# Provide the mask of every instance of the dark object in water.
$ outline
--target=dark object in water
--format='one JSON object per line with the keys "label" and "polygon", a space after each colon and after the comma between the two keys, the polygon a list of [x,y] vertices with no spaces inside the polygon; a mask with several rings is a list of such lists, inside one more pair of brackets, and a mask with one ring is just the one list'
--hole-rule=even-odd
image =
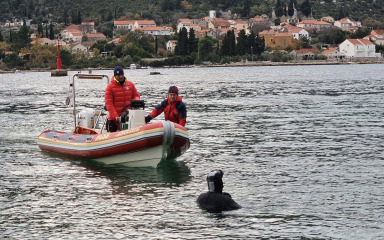
{"label": "dark object in water", "polygon": [[217,213],[223,211],[234,210],[239,209],[242,207],[233,200],[230,194],[222,191],[223,187],[222,175],[224,174],[222,170],[214,170],[209,173],[207,177],[207,182],[209,191],[205,193],[200,194],[200,195],[196,201],[199,206],[203,209],[207,210],[209,212],[213,213]]}
{"label": "dark object in water", "polygon": [[150,75],[160,75],[162,73],[158,72],[150,72]]}

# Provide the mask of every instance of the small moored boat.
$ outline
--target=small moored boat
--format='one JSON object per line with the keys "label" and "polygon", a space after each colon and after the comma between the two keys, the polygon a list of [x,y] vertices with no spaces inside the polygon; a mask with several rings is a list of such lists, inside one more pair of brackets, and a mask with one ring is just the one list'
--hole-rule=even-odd
{"label": "small moored boat", "polygon": [[[41,150],[83,159],[92,159],[107,164],[118,164],[131,167],[145,167],[147,166],[156,167],[159,162],[177,158],[187,151],[190,145],[188,133],[184,127],[178,124],[168,121],[160,121],[149,124],[145,124],[145,119],[144,102],[141,100],[133,100],[130,105],[125,106],[120,120],[122,130],[115,132],[107,132],[106,127],[106,121],[108,118],[108,112],[102,109],[97,109],[85,108],[76,115],[76,109],[75,98],[73,97],[73,108],[75,126],[73,132],[66,132],[51,130],[47,130],[41,133],[37,141],[38,145]],[[75,88],[74,82],[75,78],[107,78],[108,83],[108,77],[104,75],[75,74],[71,85],[73,94],[75,96]],[[128,106],[131,109],[125,111]]]}

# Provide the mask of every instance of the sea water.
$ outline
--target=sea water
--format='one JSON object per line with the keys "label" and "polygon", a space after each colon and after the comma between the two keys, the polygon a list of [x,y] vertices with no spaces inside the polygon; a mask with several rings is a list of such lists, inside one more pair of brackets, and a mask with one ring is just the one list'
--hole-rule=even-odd
{"label": "sea water", "polygon": [[[0,238],[5,239],[384,239],[384,65],[359,65],[227,67],[223,68],[184,68],[156,69],[161,75],[150,75],[151,69],[126,70],[126,75],[135,85],[146,105],[147,114],[166,97],[169,86],[176,85],[188,109],[187,129],[190,135],[191,147],[184,155],[173,161],[155,168],[127,168],[71,159],[41,152],[36,144],[37,137],[43,130],[52,129],[70,131],[73,127],[73,116],[64,99],[70,94],[69,83],[75,72],[69,72],[69,77],[51,77],[49,72],[24,72],[0,75],[0,142]],[[195,202],[199,194],[207,190],[206,176],[213,169],[224,170],[224,189],[244,208],[234,211],[212,214],[200,209]],[[103,108],[106,82],[102,80],[81,80],[76,84],[78,108]],[[93,74],[105,74],[111,77],[112,71],[94,71]],[[164,119],[161,115],[153,121]]]}

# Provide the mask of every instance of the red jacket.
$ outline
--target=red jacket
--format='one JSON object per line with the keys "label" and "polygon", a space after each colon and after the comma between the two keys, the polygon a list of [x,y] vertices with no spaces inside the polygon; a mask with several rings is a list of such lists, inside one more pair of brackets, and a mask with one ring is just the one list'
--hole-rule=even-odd
{"label": "red jacket", "polygon": [[125,78],[124,84],[122,86],[113,76],[105,91],[105,104],[109,114],[108,120],[114,120],[118,117],[120,117],[122,112],[122,108],[126,105],[130,103],[132,99],[139,100],[140,96],[135,87],[133,83]]}
{"label": "red jacket", "polygon": [[183,126],[185,126],[186,123],[187,113],[185,104],[182,101],[182,99],[179,95],[176,100],[173,102],[170,101],[169,97],[161,102],[150,114],[154,119],[156,117],[164,111],[165,120],[168,120],[179,124]]}

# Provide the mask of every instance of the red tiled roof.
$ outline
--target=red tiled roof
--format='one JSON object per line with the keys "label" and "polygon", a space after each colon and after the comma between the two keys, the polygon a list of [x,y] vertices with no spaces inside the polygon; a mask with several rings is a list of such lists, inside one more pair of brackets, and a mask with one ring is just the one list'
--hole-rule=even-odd
{"label": "red tiled roof", "polygon": [[317,53],[320,51],[317,49],[302,49],[298,50],[292,50],[295,51],[297,53],[303,53],[301,54],[308,53]]}
{"label": "red tiled roof", "polygon": [[137,20],[137,23],[140,25],[156,25],[155,21],[153,20]]}
{"label": "red tiled roof", "polygon": [[149,26],[151,27],[144,27],[136,29],[136,30],[147,31],[158,31],[167,30],[163,27],[157,26],[159,27],[153,26]]}
{"label": "red tiled roof", "polygon": [[100,33],[87,33],[86,36],[90,38],[106,38],[106,36],[104,34]]}
{"label": "red tiled roof", "polygon": [[354,45],[375,45],[372,42],[367,39],[345,39],[347,40],[353,44]]}
{"label": "red tiled roof", "polygon": [[384,30],[372,30],[378,35],[384,35]]}
{"label": "red tiled roof", "polygon": [[191,22],[191,19],[187,18],[182,18],[178,20],[181,22]]}
{"label": "red tiled roof", "polygon": [[327,49],[322,52],[323,53],[333,53],[334,52],[339,48],[335,47],[331,47]]}
{"label": "red tiled roof", "polygon": [[135,22],[135,20],[116,20],[118,21],[114,21],[114,25],[125,25],[134,24]]}

